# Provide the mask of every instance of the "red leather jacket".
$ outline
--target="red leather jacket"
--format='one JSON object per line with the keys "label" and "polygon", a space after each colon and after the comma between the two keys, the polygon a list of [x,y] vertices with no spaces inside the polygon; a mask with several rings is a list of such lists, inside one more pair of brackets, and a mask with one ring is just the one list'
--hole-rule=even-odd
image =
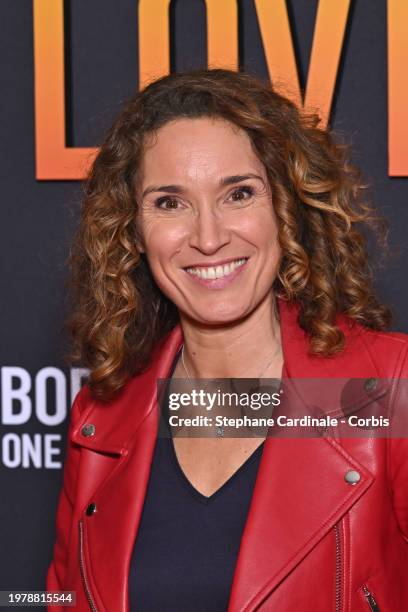
{"label": "red leather jacket", "polygon": [[[408,439],[337,439],[327,436],[316,438],[294,439],[267,438],[265,444],[232,584],[228,612],[292,612],[296,610],[319,612],[367,612],[378,609],[382,612],[406,612],[408,608]],[[107,406],[93,400],[86,385],[79,393],[73,405],[63,486],[57,512],[57,535],[53,559],[47,574],[47,590],[76,590],[77,610],[116,612],[129,611],[128,578],[130,561],[143,505],[157,429],[156,379],[166,377],[182,341],[182,332],[178,325],[156,349],[150,367],[127,384],[119,398]],[[390,378],[389,401],[400,410],[408,410],[408,397],[400,378],[408,378],[408,335],[372,332],[341,317],[340,324],[346,334],[346,349],[330,359],[308,355],[308,340],[297,322],[297,308],[279,300],[284,360],[284,377],[344,377],[362,378],[362,390],[372,387],[363,384],[367,378]],[[358,471],[361,479],[352,487],[343,476],[350,470]],[[84,435],[84,426],[92,424],[95,435]],[[370,401],[376,398],[376,391],[370,393]]]}

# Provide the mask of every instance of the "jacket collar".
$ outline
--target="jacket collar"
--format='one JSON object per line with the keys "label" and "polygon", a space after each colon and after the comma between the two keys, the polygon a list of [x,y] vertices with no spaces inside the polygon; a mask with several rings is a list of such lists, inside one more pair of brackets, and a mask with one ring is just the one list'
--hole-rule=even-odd
{"label": "jacket collar", "polygon": [[[88,388],[83,388],[87,395],[87,409],[85,409],[71,435],[71,441],[93,450],[113,454],[126,454],[136,432],[145,419],[157,408],[157,381],[168,377],[174,359],[183,342],[182,328],[178,324],[154,350],[150,364],[145,371],[130,380],[113,402],[105,403],[92,399]],[[92,422],[98,435],[91,437],[84,437],[81,433],[84,423]]]}
{"label": "jacket collar", "polygon": [[332,356],[326,357],[309,354],[309,340],[307,335],[298,324],[299,305],[278,299],[284,359],[288,376],[292,378],[336,378],[341,377],[354,378],[378,375],[377,367],[367,347],[365,338],[367,333],[366,328],[342,315],[338,315],[336,321],[337,326],[342,330],[345,336],[345,345],[343,351]]}
{"label": "jacket collar", "polygon": [[[125,454],[143,420],[157,408],[157,380],[167,378],[174,360],[183,343],[182,327],[178,324],[154,350],[149,367],[142,373],[130,380],[113,402],[103,403],[92,399],[89,390],[85,389],[88,405],[71,434],[72,441],[93,450],[114,454]],[[361,384],[354,388],[347,406],[342,406],[342,414],[364,404],[368,394],[364,387],[364,379],[371,377],[377,378],[379,373],[364,339],[366,332],[362,326],[350,323],[343,317],[338,317],[338,324],[345,334],[346,340],[344,351],[332,357],[315,356],[310,354],[308,336],[300,327],[297,320],[299,312],[299,305],[278,298],[278,303],[284,364],[283,376],[294,380],[296,385],[298,379],[306,378],[315,379],[324,378],[339,379],[338,402],[344,386],[344,379],[361,378]],[[312,389],[307,399],[323,412],[328,412],[321,391],[317,390],[315,397]],[[98,435],[92,437],[85,437],[81,435],[82,426],[88,422],[93,422]],[[374,394],[369,395],[371,401],[385,392],[384,381],[380,380]]]}

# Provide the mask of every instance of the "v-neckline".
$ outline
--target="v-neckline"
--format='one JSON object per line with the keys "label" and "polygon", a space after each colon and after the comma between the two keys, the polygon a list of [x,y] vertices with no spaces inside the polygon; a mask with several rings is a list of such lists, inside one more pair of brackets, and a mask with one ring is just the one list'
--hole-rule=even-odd
{"label": "v-neckline", "polygon": [[245,471],[262,452],[264,445],[264,441],[256,448],[225,482],[209,496],[207,496],[200,492],[190,481],[183,470],[179,462],[175,448],[173,437],[171,436],[167,438],[169,446],[170,452],[176,470],[179,474],[182,481],[185,487],[194,498],[201,503],[208,504],[224,492],[230,486],[231,486],[241,473]]}
{"label": "v-neckline", "polygon": [[[178,459],[174,444],[174,440],[171,432],[171,428],[167,425],[168,437],[163,438],[168,442],[170,453],[175,469],[178,473],[187,491],[198,501],[204,504],[209,504],[226,490],[239,476],[243,472],[248,468],[257,457],[261,454],[265,444],[265,440],[256,448],[225,482],[215,491],[209,497],[202,494],[191,482],[186,475],[181,466]],[[175,369],[182,350],[182,345],[178,350],[168,374],[165,397],[168,391],[168,387]]]}

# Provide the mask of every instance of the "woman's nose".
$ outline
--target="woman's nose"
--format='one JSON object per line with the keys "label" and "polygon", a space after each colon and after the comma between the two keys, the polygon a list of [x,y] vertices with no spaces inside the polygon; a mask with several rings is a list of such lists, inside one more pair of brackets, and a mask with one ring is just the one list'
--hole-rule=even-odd
{"label": "woman's nose", "polygon": [[228,243],[230,239],[230,233],[221,215],[217,215],[214,210],[207,210],[198,212],[195,218],[191,229],[190,242],[190,246],[196,248],[205,253],[209,254],[216,251],[224,245]]}

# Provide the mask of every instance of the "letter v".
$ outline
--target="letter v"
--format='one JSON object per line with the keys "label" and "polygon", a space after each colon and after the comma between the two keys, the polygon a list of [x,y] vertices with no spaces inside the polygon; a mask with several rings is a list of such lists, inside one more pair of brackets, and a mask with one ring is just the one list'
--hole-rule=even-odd
{"label": "letter v", "polygon": [[298,105],[306,110],[314,110],[318,112],[322,123],[320,127],[326,127],[329,120],[333,97],[344,39],[350,5],[350,0],[319,0],[304,101],[302,100],[292,36],[285,0],[254,0],[268,69],[270,78],[277,91],[288,97]]}

